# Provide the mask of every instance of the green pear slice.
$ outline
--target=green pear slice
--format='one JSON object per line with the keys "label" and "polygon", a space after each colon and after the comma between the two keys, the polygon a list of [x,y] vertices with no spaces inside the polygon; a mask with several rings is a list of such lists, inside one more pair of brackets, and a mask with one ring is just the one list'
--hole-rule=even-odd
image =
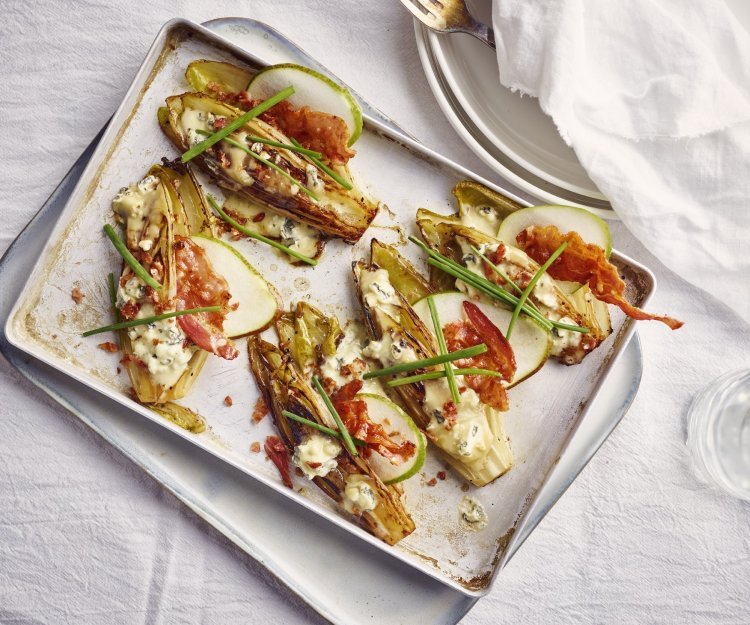
{"label": "green pear slice", "polygon": [[586,243],[594,244],[604,249],[608,258],[611,252],[611,238],[608,225],[604,220],[583,208],[567,206],[545,205],[525,208],[514,211],[501,222],[497,238],[507,244],[517,246],[516,236],[522,231],[531,226],[542,226],[555,225],[562,233],[577,232]]}
{"label": "green pear slice", "polygon": [[426,454],[426,440],[424,435],[409,416],[398,406],[387,398],[376,394],[360,393],[355,398],[366,402],[368,419],[382,426],[387,434],[398,443],[409,441],[415,445],[415,453],[403,463],[395,465],[388,459],[377,453],[372,453],[368,458],[368,463],[382,481],[386,484],[392,484],[403,481],[415,475],[423,466]]}
{"label": "green pear slice", "polygon": [[328,113],[339,117],[346,122],[350,135],[348,145],[353,145],[362,132],[363,122],[361,109],[353,96],[345,89],[329,78],[309,68],[293,64],[282,64],[272,66],[260,71],[250,82],[247,89],[253,98],[265,99],[292,85],[296,92],[287,99],[295,107],[309,106],[313,110]]}
{"label": "green pear slice", "polygon": [[[514,386],[535,373],[542,367],[548,358],[552,343],[551,335],[535,322],[525,317],[518,317],[509,342],[515,355],[517,370],[509,386]],[[433,296],[441,325],[445,327],[451,323],[467,320],[462,303],[468,300],[476,305],[505,336],[513,311],[470,300],[465,294],[457,292],[438,293]],[[413,305],[414,310],[428,328],[433,328],[433,323],[425,297]]]}
{"label": "green pear slice", "polygon": [[231,295],[230,308],[237,304],[237,308],[229,312],[224,323],[224,331],[230,339],[264,330],[275,318],[278,310],[278,301],[273,289],[253,267],[241,253],[225,242],[202,235],[193,235],[190,239],[204,250],[211,264],[227,281]]}

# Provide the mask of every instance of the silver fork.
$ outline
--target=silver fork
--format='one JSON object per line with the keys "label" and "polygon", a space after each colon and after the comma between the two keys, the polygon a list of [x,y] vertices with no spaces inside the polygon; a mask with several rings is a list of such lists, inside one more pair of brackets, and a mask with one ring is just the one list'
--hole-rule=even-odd
{"label": "silver fork", "polygon": [[476,20],[470,13],[464,0],[401,0],[402,4],[420,21],[432,30],[443,33],[463,32],[472,35],[494,49],[496,45],[492,28]]}

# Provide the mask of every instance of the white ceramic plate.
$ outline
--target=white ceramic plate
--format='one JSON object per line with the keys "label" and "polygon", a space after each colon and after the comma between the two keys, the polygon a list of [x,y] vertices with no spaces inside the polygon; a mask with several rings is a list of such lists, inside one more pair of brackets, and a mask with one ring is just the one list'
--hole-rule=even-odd
{"label": "white ceramic plate", "polygon": [[[439,35],[415,21],[416,37],[422,64],[432,90],[448,120],[466,143],[485,163],[529,193],[551,203],[572,204],[594,209],[610,219],[614,216],[606,199],[598,190],[576,158],[575,154],[560,137],[552,121],[540,108],[537,99],[514,94],[499,83],[497,62],[494,51],[474,37],[462,34]],[[472,13],[481,21],[491,24],[491,3],[485,0],[468,0]]]}

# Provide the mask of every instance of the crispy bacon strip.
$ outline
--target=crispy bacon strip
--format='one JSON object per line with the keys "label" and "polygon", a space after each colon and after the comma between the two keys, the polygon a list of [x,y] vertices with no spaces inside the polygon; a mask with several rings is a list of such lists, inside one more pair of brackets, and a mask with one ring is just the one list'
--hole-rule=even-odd
{"label": "crispy bacon strip", "polygon": [[331,399],[345,426],[351,435],[364,441],[368,444],[367,450],[376,452],[389,459],[395,464],[400,464],[412,456],[415,452],[415,445],[410,441],[405,441],[399,444],[389,438],[382,425],[373,423],[368,419],[367,410],[367,404],[362,400],[354,398],[361,389],[363,384],[361,380],[353,380],[334,392]]}
{"label": "crispy bacon strip", "polygon": [[284,485],[289,488],[293,488],[289,467],[289,457],[287,448],[281,440],[276,436],[269,436],[265,439],[264,449],[267,456],[274,464],[277,468],[281,476]]}
{"label": "crispy bacon strip", "polygon": [[625,284],[620,277],[616,267],[608,261],[602,248],[593,244],[586,244],[576,232],[561,233],[555,225],[541,227],[533,225],[519,233],[516,238],[520,248],[538,263],[543,264],[558,247],[565,241],[568,245],[562,254],[549,268],[547,273],[555,279],[571,281],[589,285],[595,297],[601,301],[617,306],[628,316],[637,320],[658,320],[675,330],[682,326],[683,322],[667,316],[647,313],[627,302],[624,297]]}
{"label": "crispy bacon strip", "polygon": [[449,324],[443,329],[448,350],[454,351],[483,343],[487,344],[488,350],[483,354],[455,362],[458,367],[472,367],[488,369],[502,373],[502,378],[487,376],[463,376],[465,384],[477,392],[482,402],[498,410],[504,411],[508,409],[507,392],[501,380],[510,381],[516,372],[516,363],[512,348],[502,333],[476,305],[466,300],[463,305],[468,320]]}
{"label": "crispy bacon strip", "polygon": [[[357,153],[348,147],[349,130],[344,120],[337,116],[331,114],[313,110],[306,106],[295,110],[288,101],[282,101],[258,117],[262,120],[281,130],[284,134],[297,140],[303,147],[320,152],[324,155],[324,159],[334,164],[345,164]],[[217,83],[209,83],[208,88],[217,100],[248,111],[263,100],[252,99],[248,92],[223,93]]]}
{"label": "crispy bacon strip", "polygon": [[183,331],[198,347],[228,360],[236,358],[239,353],[233,342],[224,335],[223,326],[227,305],[231,297],[226,280],[215,272],[203,250],[188,238],[177,236],[174,244],[176,264],[177,283],[176,310],[219,305],[225,309],[216,313],[201,313],[176,317]]}

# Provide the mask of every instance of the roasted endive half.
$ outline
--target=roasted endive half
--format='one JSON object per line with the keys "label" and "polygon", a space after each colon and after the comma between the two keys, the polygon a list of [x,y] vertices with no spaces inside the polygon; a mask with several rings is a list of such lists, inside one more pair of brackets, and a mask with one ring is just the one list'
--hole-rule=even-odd
{"label": "roasted endive half", "polygon": [[[420,208],[417,213],[417,225],[426,244],[432,249],[462,265],[471,272],[511,290],[506,277],[520,289],[524,289],[540,269],[540,265],[519,248],[501,243],[498,239],[475,228],[464,225],[461,215],[444,216]],[[593,298],[586,290],[577,291],[576,286],[562,285],[544,272],[527,298],[547,320],[585,328],[587,333],[555,328],[551,330],[552,348],[550,354],[567,365],[578,363],[611,333],[611,324],[607,306]],[[430,276],[434,289],[458,289],[477,300],[503,307],[507,305],[480,292],[458,279],[432,266]],[[501,272],[497,272],[489,263]]]}
{"label": "roasted endive half", "polygon": [[336,439],[308,425],[289,418],[284,412],[291,413],[317,424],[333,429],[337,427],[322,399],[299,370],[293,359],[275,346],[256,337],[251,337],[248,342],[251,370],[271,411],[281,440],[278,446],[274,440],[267,441],[266,446],[272,445],[270,456],[286,477],[287,485],[291,486],[288,470],[289,457],[295,459],[296,463],[321,490],[338,504],[340,509],[363,528],[388,544],[394,544],[410,534],[415,528],[414,522],[404,508],[400,490],[393,486],[386,486],[361,455],[354,456]]}
{"label": "roasted endive half", "polygon": [[316,375],[330,397],[348,432],[365,444],[358,449],[385,484],[396,484],[414,476],[424,464],[426,442],[424,436],[410,417],[390,399],[378,380],[363,381],[362,376],[367,367],[365,354],[368,340],[363,326],[357,321],[349,321],[342,330],[335,316],[328,316],[305,302],[298,302],[292,311],[282,314],[276,322],[280,348],[291,356],[300,372],[309,377]]}
{"label": "roasted endive half", "polygon": [[[294,137],[290,137],[273,125],[255,117],[223,140],[195,157],[193,161],[224,188],[263,206],[267,206],[286,216],[350,243],[357,242],[377,214],[377,207],[356,185],[345,164],[335,166],[336,173],[351,188],[347,189],[305,154],[268,143],[292,145]],[[165,133],[181,152],[185,152],[241,115],[243,110],[203,93],[188,93],[167,98],[165,111],[159,113],[159,118],[168,122],[162,126]]]}
{"label": "roasted endive half", "polygon": [[[235,327],[245,328],[248,315],[254,319],[251,330],[259,329],[271,323],[276,314],[277,300],[270,286],[244,264],[233,264],[225,259],[223,243],[213,238],[215,223],[204,202],[199,186],[188,169],[153,166],[144,179],[120,190],[111,203],[116,220],[125,226],[125,245],[132,256],[148,274],[151,284],[137,274],[129,263],[125,263],[116,287],[116,306],[119,318],[126,321],[143,319],[166,313],[208,307],[218,307],[217,311],[182,315],[133,326],[119,331],[122,359],[139,402],[148,404],[169,402],[186,395],[210,352],[230,360],[239,354],[224,328],[230,314]],[[241,285],[232,294],[226,276]],[[233,259],[235,251],[225,251]],[[222,273],[215,266],[221,263]]]}
{"label": "roasted endive half", "polygon": [[[404,405],[417,424],[450,464],[465,478],[478,486],[484,486],[508,471],[513,466],[513,456],[503,425],[502,410],[507,410],[504,381],[509,382],[515,373],[515,364],[512,352],[499,330],[469,301],[469,319],[454,320],[454,329],[456,342],[449,351],[485,342],[489,351],[479,360],[467,359],[458,366],[491,369],[503,377],[467,376],[460,379],[460,400],[455,401],[446,378],[431,379],[394,387]],[[355,283],[364,314],[366,327],[371,340],[365,353],[384,368],[434,357],[438,354],[437,330],[422,319],[399,288],[407,285],[411,293],[419,281],[414,278],[419,275],[395,249],[376,242],[373,246],[381,263],[391,268],[386,269],[372,261],[368,263],[360,261],[353,265]],[[422,280],[417,289],[428,296],[431,290]],[[438,366],[419,371],[436,372],[443,368]]]}

